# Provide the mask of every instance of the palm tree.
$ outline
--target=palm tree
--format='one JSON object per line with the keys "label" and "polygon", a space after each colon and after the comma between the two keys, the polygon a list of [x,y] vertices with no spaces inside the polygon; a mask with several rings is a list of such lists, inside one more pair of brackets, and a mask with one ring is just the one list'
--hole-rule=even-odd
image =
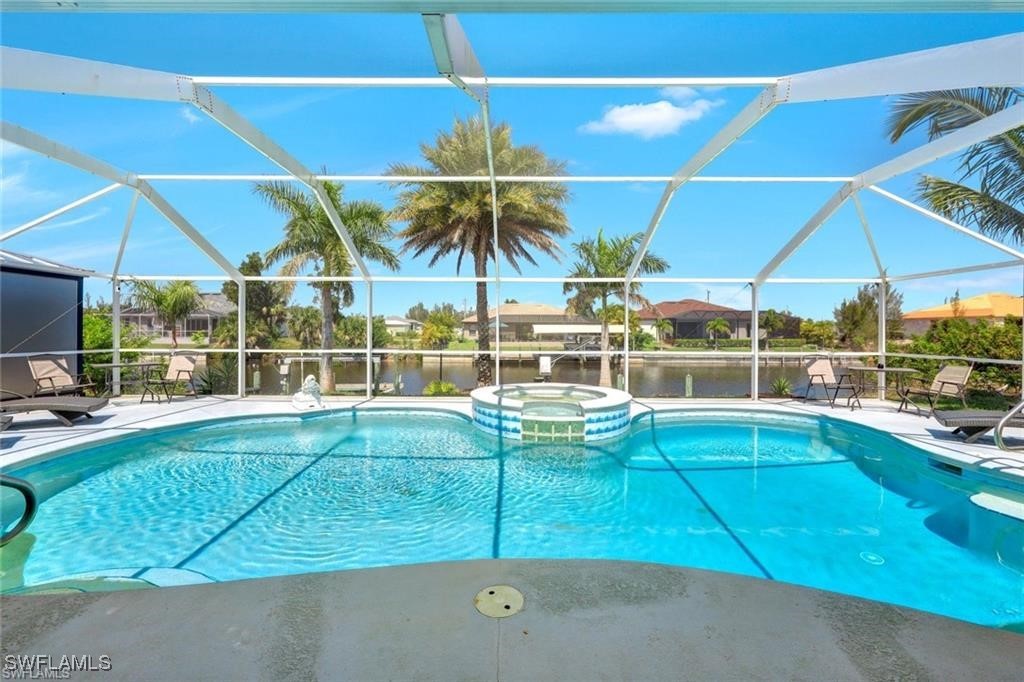
{"label": "palm tree", "polygon": [[[344,277],[353,275],[354,265],[345,246],[335,231],[324,209],[313,196],[291,183],[279,182],[262,182],[254,185],[254,192],[285,217],[284,238],[264,255],[267,265],[282,261],[281,275],[293,276],[312,265],[316,274],[325,277]],[[369,201],[342,202],[342,184],[326,182],[323,186],[342,223],[346,226],[358,251],[363,258],[377,262],[394,271],[399,265],[397,254],[385,244],[394,237],[387,210],[375,202]],[[311,285],[318,291],[321,314],[321,349],[332,349],[335,317],[339,306],[348,307],[355,301],[351,282],[318,282]],[[323,393],[333,392],[335,385],[330,355],[323,353],[320,358],[320,383]],[[290,296],[294,288],[294,282],[288,282],[285,293]]]}
{"label": "palm tree", "polygon": [[149,281],[137,281],[133,283],[128,303],[137,309],[153,312],[163,325],[170,328],[172,348],[178,348],[177,333],[177,325],[184,322],[190,315],[202,309],[203,303],[196,285],[193,281],[178,280],[169,282],[161,286]]}
{"label": "palm tree", "polygon": [[[921,198],[928,202],[934,211],[950,219],[963,223],[974,223],[982,233],[995,238],[1008,239],[1024,245],[1024,125],[968,148],[960,157],[959,182],[925,175],[919,181],[918,187]],[[1014,105],[1022,98],[1022,91],[1014,88],[972,88],[966,89],[908,94],[896,100],[887,124],[890,140],[896,143],[907,131],[925,125],[930,140],[966,126]],[[969,177],[977,178],[978,189],[960,184]]]}
{"label": "palm tree", "polygon": [[[785,326],[785,318],[780,313],[773,309],[769,309],[760,314],[759,329],[765,333],[765,348],[768,349],[768,338],[775,332],[781,329]],[[754,340],[756,344],[760,340]]]}
{"label": "palm tree", "polygon": [[656,320],[653,326],[658,333],[659,341],[669,340],[674,332],[674,324],[671,319],[661,318]]}
{"label": "palm tree", "polygon": [[[457,274],[466,255],[472,259],[476,278],[487,277],[489,263],[500,252],[513,269],[519,272],[521,260],[536,265],[534,255],[541,254],[557,258],[561,252],[554,238],[568,235],[570,229],[563,207],[569,197],[568,188],[560,182],[522,183],[503,182],[497,184],[498,243],[494,244],[491,191],[487,182],[438,182],[400,181],[392,184],[402,188],[393,214],[396,220],[406,221],[408,226],[398,234],[406,241],[402,251],[412,251],[415,258],[430,252],[429,264],[433,266],[446,256],[455,255]],[[419,147],[426,165],[392,164],[388,172],[393,175],[437,175],[488,176],[484,126],[478,117],[465,120],[456,119],[451,132],[440,132],[432,145],[425,143]],[[499,124],[491,130],[495,172],[502,175],[561,175],[565,164],[551,160],[536,146],[513,146],[508,124]],[[486,281],[476,283],[476,311],[479,351],[490,351],[489,307]],[[477,384],[492,384],[491,357],[483,353],[477,356]]]}
{"label": "palm tree", "polygon": [[727,337],[730,335],[732,330],[728,322],[723,317],[718,317],[707,323],[706,330],[712,337],[714,341],[714,348],[717,352],[719,348],[719,337],[723,335]]}
{"label": "palm tree", "polygon": [[[609,306],[609,299],[614,297],[633,307],[648,306],[649,302],[639,293],[641,285],[633,280],[630,284],[627,300],[624,283],[588,282],[568,282],[563,285],[563,294],[574,293],[567,303],[567,310],[575,314],[598,318],[601,322],[601,353],[599,382],[600,386],[611,386],[609,351],[609,324],[613,306]],[[596,237],[583,239],[572,246],[578,258],[567,277],[572,278],[625,278],[644,236],[642,232],[617,237],[605,238],[603,229],[598,229]],[[668,269],[668,261],[647,251],[640,262],[638,274],[662,273]]]}

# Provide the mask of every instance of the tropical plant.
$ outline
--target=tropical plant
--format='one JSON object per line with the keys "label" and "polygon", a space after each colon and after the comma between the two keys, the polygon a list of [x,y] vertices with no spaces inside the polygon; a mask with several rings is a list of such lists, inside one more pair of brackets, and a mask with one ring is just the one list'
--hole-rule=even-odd
{"label": "tropical plant", "polygon": [[[967,148],[960,156],[959,177],[957,182],[924,174],[918,182],[918,194],[938,213],[952,220],[967,224],[972,222],[983,233],[992,237],[1012,240],[1024,245],[1024,125]],[[1014,88],[969,88],[965,89],[907,94],[900,97],[894,102],[887,126],[890,140],[895,143],[908,131],[925,126],[930,140],[964,127],[1015,105],[1022,99],[1022,91]],[[977,189],[961,183],[969,178],[977,179]]]}
{"label": "tropical plant", "polygon": [[731,327],[727,321],[721,317],[717,317],[710,321],[706,325],[706,331],[712,338],[714,342],[714,348],[717,352],[719,348],[719,338],[723,336],[728,338],[732,331]]}
{"label": "tropical plant", "polygon": [[426,317],[420,336],[420,343],[423,348],[441,349],[445,348],[456,338],[455,327],[458,323],[458,317],[452,312],[445,308],[435,306],[434,310]]}
{"label": "tropical plant", "polygon": [[[450,254],[456,256],[456,273],[460,270],[465,257],[471,258],[476,278],[487,277],[489,261],[496,260],[498,251],[515,271],[520,271],[521,262],[536,264],[535,255],[546,255],[557,259],[560,250],[554,239],[567,235],[570,229],[563,207],[570,196],[566,184],[554,182],[528,183],[500,182],[496,185],[497,243],[495,245],[491,190],[487,182],[440,182],[400,181],[392,184],[401,189],[393,216],[408,224],[398,235],[406,241],[402,251],[412,251],[414,258],[429,253],[431,267]],[[421,143],[420,150],[426,165],[392,164],[387,171],[394,176],[423,175],[487,176],[488,172],[485,129],[481,119],[474,117],[467,120],[456,119],[451,132],[439,132],[433,144]],[[502,175],[561,175],[565,164],[550,159],[536,146],[513,146],[510,126],[498,123],[491,131],[495,173]],[[478,332],[478,349],[490,351],[490,336],[487,282],[476,282],[476,313]],[[485,352],[477,355],[477,384],[492,384],[491,357]]]}
{"label": "tropical plant", "polygon": [[[326,212],[315,197],[289,182],[262,182],[254,185],[254,192],[285,217],[284,239],[265,254],[266,266],[281,262],[281,274],[292,276],[311,266],[317,275],[328,277],[347,277],[354,273],[354,265],[347,249],[335,230]],[[342,184],[326,182],[323,188],[333,207],[350,234],[356,249],[363,258],[377,262],[392,270],[398,269],[399,260],[394,251],[385,244],[394,237],[387,211],[376,202],[368,201],[343,202]],[[318,291],[321,314],[321,348],[326,351],[333,347],[333,331],[339,307],[347,307],[355,301],[351,282],[320,281],[311,284]],[[334,378],[330,355],[324,352],[320,359],[320,380],[322,392],[334,392]],[[293,291],[294,283],[283,283],[287,296]]]}
{"label": "tropical plant", "polygon": [[[877,344],[878,330],[878,284],[860,286],[852,299],[845,299],[834,309],[835,327],[840,341],[855,349],[875,348]],[[886,339],[901,338],[903,327],[902,302],[903,295],[886,282]]]}
{"label": "tropical plant", "polygon": [[826,320],[820,321],[814,321],[809,319],[801,320],[799,332],[803,340],[820,348],[830,348],[834,346],[837,336],[835,324],[831,321]]}
{"label": "tropical plant", "polygon": [[765,348],[768,349],[768,339],[776,332],[785,327],[785,317],[780,313],[773,309],[768,309],[761,313],[759,319],[759,330],[764,332],[765,338]]}
{"label": "tropical plant", "polygon": [[192,314],[202,309],[203,303],[196,285],[193,281],[179,280],[160,285],[150,281],[134,281],[127,301],[131,307],[154,313],[163,324],[170,329],[172,347],[177,348],[177,326],[182,323]]}
{"label": "tropical plant", "polygon": [[674,324],[672,319],[662,318],[655,321],[653,327],[658,333],[659,340],[664,341],[671,341],[674,330]]}
{"label": "tropical plant", "polygon": [[[82,327],[83,349],[113,349],[113,327],[111,315],[107,312],[86,312],[82,319]],[[122,324],[120,331],[120,348],[140,348],[148,346],[150,342],[149,337],[138,332],[134,325]],[[110,363],[113,359],[112,353],[91,353],[86,356],[85,371],[95,383],[100,384],[106,380],[106,369],[91,368],[93,363]],[[120,358],[122,362],[132,362],[138,358],[138,353],[122,352]],[[104,310],[99,305],[97,310]]]}
{"label": "tropical plant", "polygon": [[[270,348],[281,336],[281,327],[285,320],[289,292],[285,284],[277,282],[255,281],[246,281],[246,348]],[[237,343],[238,315],[235,311],[222,321],[223,328],[216,331],[215,336],[218,345],[234,347]],[[238,268],[241,274],[248,276],[261,276],[268,265],[257,251],[248,254]],[[239,299],[237,283],[227,281],[222,287],[222,292],[227,299],[237,307]]]}
{"label": "tropical plant", "polygon": [[[366,346],[366,315],[357,314],[353,315],[342,316],[335,326],[335,337],[342,346],[349,348],[362,348]],[[392,340],[391,334],[387,328],[383,316],[374,316],[372,323],[372,348],[385,348]]]}
{"label": "tropical plant", "polygon": [[423,390],[423,395],[432,397],[439,396],[460,396],[461,392],[456,384],[447,381],[433,380],[427,384]]}
{"label": "tropical plant", "polygon": [[197,393],[218,395],[234,393],[237,389],[238,379],[236,354],[231,353],[222,355],[216,354],[207,354],[206,364],[197,367],[195,379]]}
{"label": "tropical plant", "polygon": [[788,378],[780,376],[773,381],[769,387],[772,395],[779,397],[789,397],[792,393],[792,385]]}
{"label": "tropical plant", "polygon": [[320,343],[322,327],[322,313],[314,306],[291,306],[287,312],[287,326],[290,334],[299,344],[301,349],[309,349]]}
{"label": "tropical plant", "polygon": [[[630,281],[628,295],[624,283],[608,282],[566,282],[563,286],[563,294],[574,294],[567,300],[567,310],[575,314],[598,318],[601,322],[601,352],[599,382],[601,386],[611,386],[609,347],[609,325],[612,312],[609,302],[614,296],[632,308],[651,305],[640,293],[641,285],[635,281]],[[569,278],[625,278],[643,239],[643,232],[606,238],[602,229],[598,229],[596,237],[583,239],[572,246],[578,259],[569,272]],[[648,251],[641,258],[637,274],[648,274],[665,272],[669,266],[666,260]]]}

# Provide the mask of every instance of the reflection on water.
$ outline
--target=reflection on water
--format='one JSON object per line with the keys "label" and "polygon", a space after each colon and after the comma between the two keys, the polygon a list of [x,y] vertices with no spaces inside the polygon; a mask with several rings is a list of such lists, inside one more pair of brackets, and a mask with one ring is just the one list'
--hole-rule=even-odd
{"label": "reflection on water", "polygon": [[[630,390],[637,397],[685,396],[686,376],[692,377],[693,397],[743,397],[750,393],[750,363],[741,361],[714,365],[697,362],[682,364],[675,359],[671,364],[662,362],[650,362],[632,365],[630,371]],[[440,363],[436,357],[424,361],[411,357],[397,358],[393,356],[382,359],[376,374],[376,381],[382,385],[394,385],[397,376],[401,377],[401,395],[420,396],[427,384],[434,380],[449,381],[466,391],[476,387],[476,369],[463,358],[446,358]],[[281,356],[264,356],[260,363],[259,393],[265,395],[280,395],[297,391],[304,376],[309,374],[318,375],[318,361],[312,356],[302,362],[294,361],[286,365],[275,363]],[[554,364],[552,380],[558,382],[597,385],[599,378],[599,366],[597,362],[582,364],[568,359]],[[760,368],[760,391],[766,393],[771,383],[780,376],[787,378],[795,389],[800,389],[807,381],[802,367],[792,364],[784,366],[774,364]],[[361,392],[365,386],[366,369],[365,360],[335,361],[334,370],[336,384],[354,385],[351,392]],[[502,383],[530,383],[538,374],[538,365],[534,360],[503,360],[501,367]],[[251,362],[247,375],[247,386],[254,387],[254,366]],[[623,369],[613,367],[613,380]]]}

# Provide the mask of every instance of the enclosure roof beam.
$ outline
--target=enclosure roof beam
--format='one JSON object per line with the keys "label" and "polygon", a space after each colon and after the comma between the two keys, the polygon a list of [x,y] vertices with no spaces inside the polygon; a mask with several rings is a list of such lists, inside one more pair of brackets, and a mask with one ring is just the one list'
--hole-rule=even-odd
{"label": "enclosure roof beam", "polygon": [[680,167],[666,185],[627,273],[627,279],[635,279],[641,263],[677,189],[684,183],[689,181],[702,169],[766,115],[777,105],[776,86],[772,85],[766,88],[751,102],[709,140],[699,151]]}
{"label": "enclosure roof beam", "polygon": [[5,0],[1,8],[8,12],[157,12],[304,13],[338,13],[342,12],[405,13],[439,12],[488,13],[596,13],[741,12],[745,13],[784,12],[844,13],[853,12],[1011,12],[1020,8],[1015,0],[835,0],[828,2],[817,0],[518,0],[514,3],[507,0],[246,0],[242,3],[237,0],[76,0],[72,2],[59,2],[52,0]]}
{"label": "enclosure roof beam", "polygon": [[[778,104],[854,98],[979,86],[1024,86],[1024,69],[1020,69],[1020,55],[1024,53],[1024,32],[989,39],[969,42],[796,74],[778,79],[777,84],[765,88],[760,97],[752,102],[721,130],[677,172],[664,190],[628,272],[628,277],[634,277],[656,231],[677,189],[690,179]],[[835,202],[825,219],[844,202],[851,192],[847,190],[842,198],[834,197]],[[879,167],[878,171],[883,175],[887,169]],[[759,275],[756,283],[760,284],[764,278]]]}
{"label": "enclosure roof beam", "polygon": [[143,196],[198,248],[235,281],[240,283],[244,281],[241,273],[194,227],[163,198],[147,181],[141,180],[134,174],[129,173],[16,125],[3,121],[0,125],[0,138],[89,173],[103,177],[120,184],[133,187]]}
{"label": "enclosure roof beam", "polygon": [[52,211],[44,215],[27,222],[4,233],[0,234],[0,243],[47,222],[74,209],[86,204],[124,186],[120,183],[116,182],[86,196],[71,202]]}
{"label": "enclosure roof beam", "polygon": [[313,173],[261,131],[204,86],[195,84],[190,77],[177,74],[4,47],[0,51],[0,74],[5,88],[89,95],[186,102],[198,108],[274,163],[305,184],[312,190],[364,279],[369,279],[369,271],[323,187]]}
{"label": "enclosure roof beam", "polygon": [[973,239],[995,248],[1019,260],[1024,261],[1024,253],[966,227],[941,215],[916,204],[872,184],[868,189],[894,202],[910,209]]}
{"label": "enclosure roof beam", "polygon": [[1011,260],[970,266],[966,266],[925,272],[893,276],[888,277],[890,282],[899,282],[969,273],[988,270],[1001,269],[1024,266],[1024,263],[1019,260]]}
{"label": "enclosure roof beam", "polygon": [[[1011,107],[936,139],[864,172],[842,186],[810,219],[762,269],[755,278],[755,283],[761,284],[784,263],[798,249],[857,191],[909,171],[1024,124],[1024,102]],[[1022,257],[1019,253],[994,241],[991,245],[1016,257]]]}
{"label": "enclosure roof beam", "polygon": [[859,98],[976,87],[1024,87],[1024,71],[1021,67],[1021,56],[1024,52],[1024,32],[1006,35],[795,74],[779,79],[780,98],[790,103]]}

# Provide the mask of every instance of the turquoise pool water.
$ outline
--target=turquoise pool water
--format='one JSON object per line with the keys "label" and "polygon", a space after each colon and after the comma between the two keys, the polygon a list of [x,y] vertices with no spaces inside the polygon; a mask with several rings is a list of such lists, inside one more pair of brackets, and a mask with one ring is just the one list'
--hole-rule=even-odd
{"label": "turquoise pool water", "polygon": [[367,413],[234,420],[131,437],[9,472],[33,481],[44,501],[28,533],[3,549],[2,590],[16,592],[55,583],[89,590],[96,576],[164,585],[410,563],[495,557],[628,559],[712,569],[806,585],[909,606],[988,625],[1024,622],[1024,524],[974,506],[969,500],[979,484],[929,465],[921,452],[873,430],[816,418],[759,416],[753,413],[664,415],[637,420],[628,436],[598,445],[538,445],[484,435],[463,417],[436,413]]}

